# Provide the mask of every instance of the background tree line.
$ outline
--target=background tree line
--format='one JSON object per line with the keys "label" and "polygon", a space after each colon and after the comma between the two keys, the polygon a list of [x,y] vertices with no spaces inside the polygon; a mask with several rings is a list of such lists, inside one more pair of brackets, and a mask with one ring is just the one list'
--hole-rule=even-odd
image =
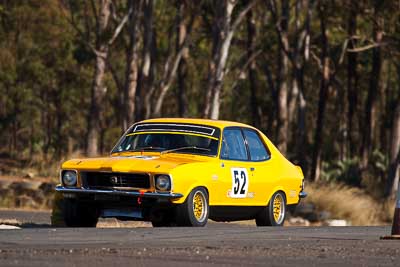
{"label": "background tree line", "polygon": [[393,0],[366,0],[356,1],[334,0],[178,0],[171,1],[152,0],[0,0],[0,136],[2,156],[33,158],[37,155],[46,160],[63,158],[75,151],[82,151],[90,156],[107,153],[124,130],[135,121],[155,117],[196,117],[233,120],[251,124],[265,132],[290,159],[302,166],[307,178],[312,181],[336,180],[376,191],[379,196],[387,197],[393,194],[398,178],[400,155],[400,2]]}

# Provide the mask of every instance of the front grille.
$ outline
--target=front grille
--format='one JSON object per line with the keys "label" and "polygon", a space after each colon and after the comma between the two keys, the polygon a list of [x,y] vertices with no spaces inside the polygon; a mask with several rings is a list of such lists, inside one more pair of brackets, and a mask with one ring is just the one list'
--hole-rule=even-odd
{"label": "front grille", "polygon": [[92,172],[83,172],[81,174],[83,185],[84,187],[89,188],[97,189],[114,187],[127,187],[142,188],[146,189],[150,188],[150,178],[148,174],[132,173],[114,173]]}

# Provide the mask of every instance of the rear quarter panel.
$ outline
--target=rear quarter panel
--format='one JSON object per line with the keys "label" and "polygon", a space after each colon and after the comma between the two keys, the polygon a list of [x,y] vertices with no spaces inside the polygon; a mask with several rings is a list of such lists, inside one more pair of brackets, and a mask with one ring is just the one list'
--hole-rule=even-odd
{"label": "rear quarter panel", "polygon": [[260,136],[261,135],[265,143],[268,147],[271,153],[271,166],[268,170],[268,178],[272,176],[274,180],[273,189],[265,191],[268,192],[264,201],[267,203],[275,192],[279,191],[283,191],[285,193],[287,200],[287,204],[297,204],[299,201],[299,195],[301,188],[302,181],[304,177],[301,168],[293,164],[283,156],[280,152],[275,146],[264,134],[260,132]]}

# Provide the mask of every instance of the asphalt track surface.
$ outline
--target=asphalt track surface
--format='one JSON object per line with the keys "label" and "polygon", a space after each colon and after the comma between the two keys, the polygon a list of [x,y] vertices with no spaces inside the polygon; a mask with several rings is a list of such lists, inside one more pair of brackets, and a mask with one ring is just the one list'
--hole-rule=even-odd
{"label": "asphalt track surface", "polygon": [[400,266],[400,241],[378,239],[390,232],[390,227],[266,227],[260,228],[228,223],[210,223],[204,228],[152,228],[148,227],[134,228],[49,228],[47,213],[35,215],[0,211],[0,217],[13,216],[28,220],[34,219],[38,221],[37,228],[31,223],[28,228],[13,230],[0,230],[0,266],[175,266],[324,266]]}

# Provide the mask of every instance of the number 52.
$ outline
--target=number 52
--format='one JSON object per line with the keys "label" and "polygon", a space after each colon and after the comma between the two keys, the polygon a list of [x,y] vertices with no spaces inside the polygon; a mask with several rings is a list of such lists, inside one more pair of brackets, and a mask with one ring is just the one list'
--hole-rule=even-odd
{"label": "number 52", "polygon": [[231,171],[232,178],[232,182],[231,197],[234,198],[244,198],[247,196],[248,186],[248,178],[247,169],[245,168],[232,168]]}

